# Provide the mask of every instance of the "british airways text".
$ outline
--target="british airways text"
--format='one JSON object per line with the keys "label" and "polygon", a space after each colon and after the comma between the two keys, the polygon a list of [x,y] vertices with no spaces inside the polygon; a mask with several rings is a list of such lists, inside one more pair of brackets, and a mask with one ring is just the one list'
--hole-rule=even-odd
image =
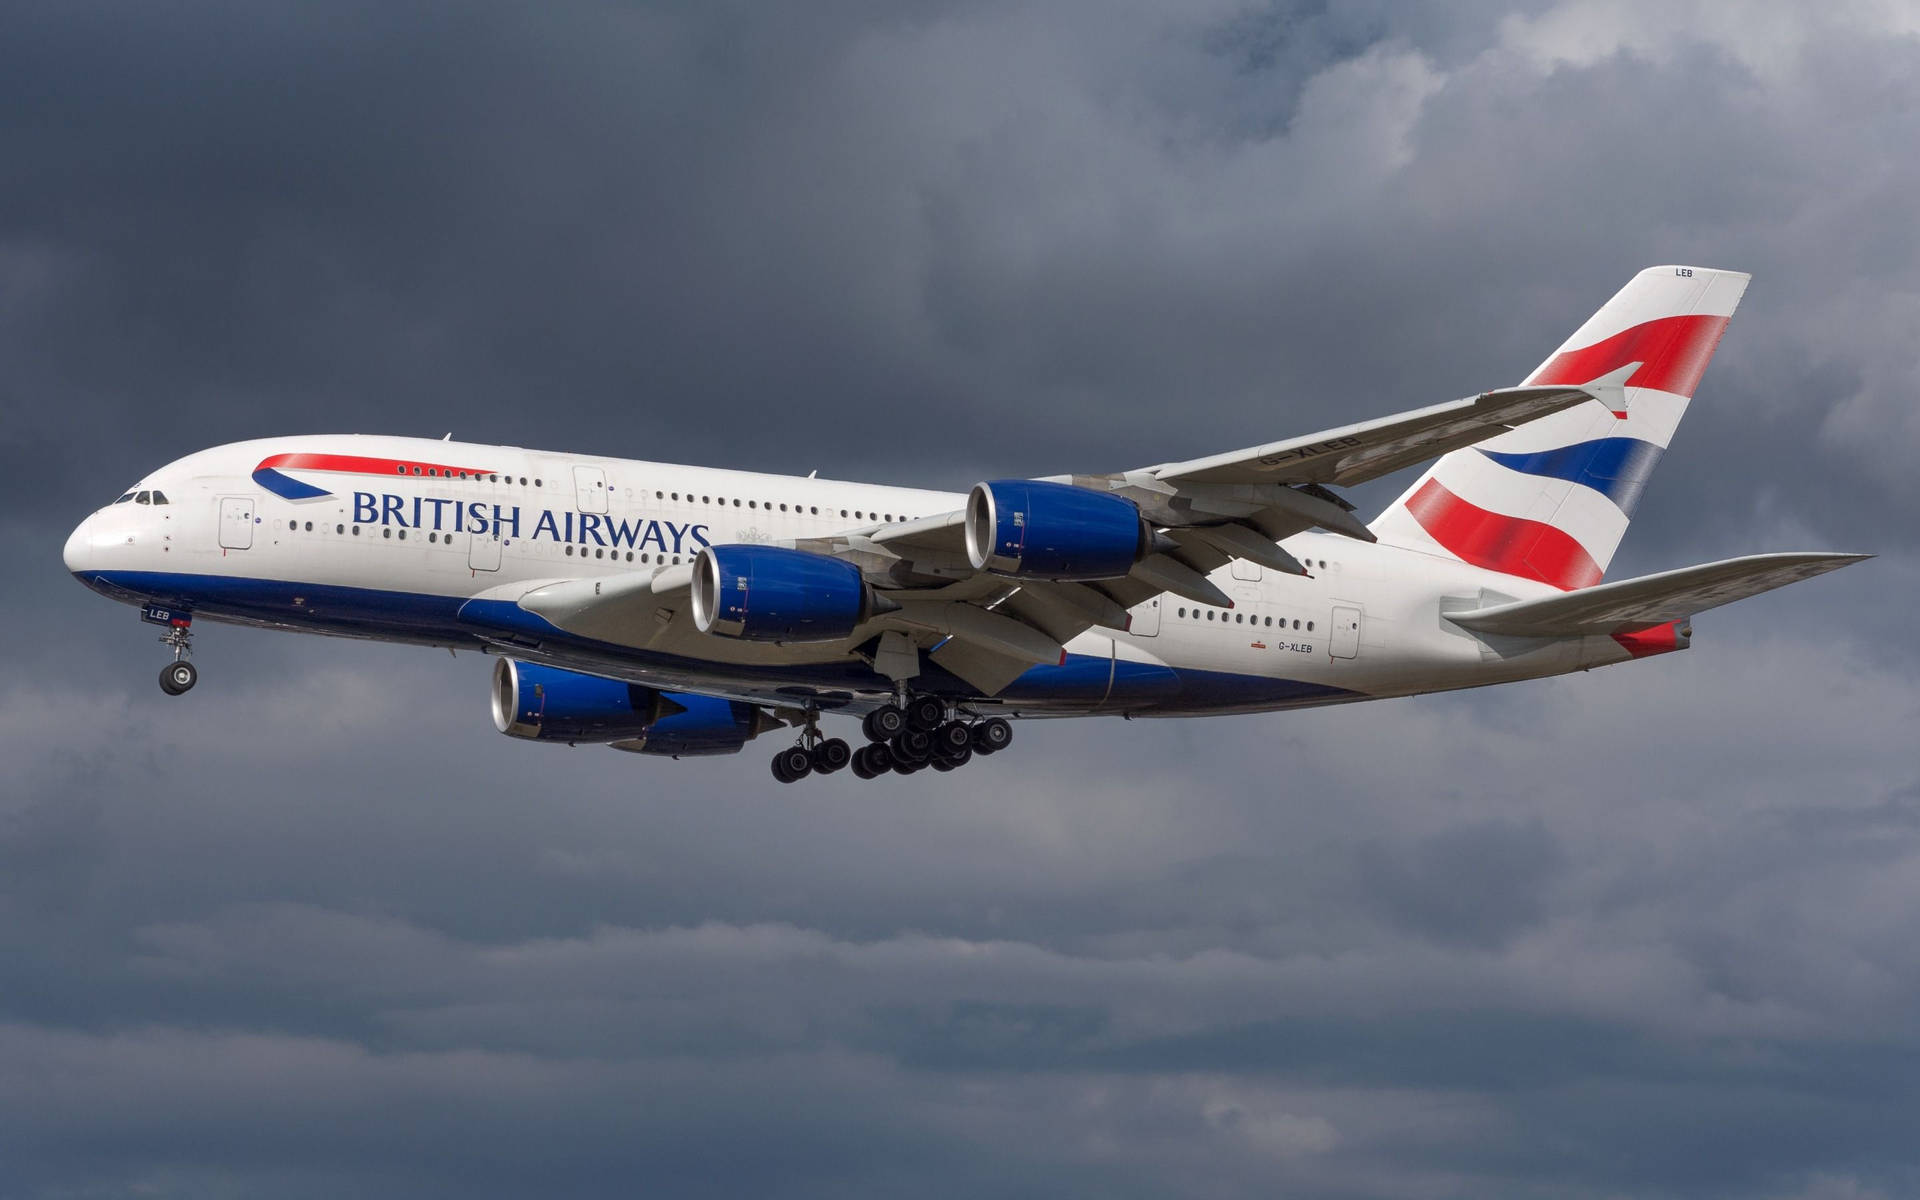
{"label": "british airways text", "polygon": [[354,523],[484,535],[495,534],[507,539],[527,538],[616,548],[653,549],[666,554],[692,554],[709,544],[708,525],[648,519],[626,519],[600,514],[542,509],[528,522],[522,507],[436,497],[354,492]]}

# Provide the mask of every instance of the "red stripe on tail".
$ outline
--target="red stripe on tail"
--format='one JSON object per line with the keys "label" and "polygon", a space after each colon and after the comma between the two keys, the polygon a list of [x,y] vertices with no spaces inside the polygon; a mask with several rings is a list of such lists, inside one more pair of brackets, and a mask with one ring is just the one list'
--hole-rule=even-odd
{"label": "red stripe on tail", "polygon": [[1526,381],[1530,385],[1586,384],[1636,361],[1643,364],[1626,382],[1627,386],[1655,389],[1691,398],[1730,320],[1727,316],[1691,315],[1658,318],[1630,328],[1590,346],[1559,353]]}
{"label": "red stripe on tail", "polygon": [[1544,523],[1488,512],[1454,495],[1436,480],[1428,479],[1404,504],[1408,512],[1437,542],[1461,560],[1491,570],[1545,582],[1565,590],[1590,586],[1601,579],[1604,571],[1571,535]]}

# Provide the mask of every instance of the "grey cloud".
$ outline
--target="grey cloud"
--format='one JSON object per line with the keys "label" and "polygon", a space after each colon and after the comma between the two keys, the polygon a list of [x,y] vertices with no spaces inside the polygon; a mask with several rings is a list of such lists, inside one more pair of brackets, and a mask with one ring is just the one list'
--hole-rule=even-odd
{"label": "grey cloud", "polygon": [[[0,46],[0,548],[13,644],[0,702],[0,1191],[9,1194],[948,1194],[1880,1197],[1914,1192],[1916,794],[1911,451],[1915,35],[1866,5],[1752,15],[1567,0],[1524,5],[1162,5],[494,6],[42,6],[13,16]],[[909,787],[770,789],[761,757],[668,764],[509,742],[490,731],[478,659],[210,628],[194,694],[163,704],[151,632],[62,576],[58,544],[82,513],[158,462],[218,440],[312,429],[383,430],[961,486],[985,474],[1138,465],[1432,402],[1518,379],[1636,268],[1666,260],[1753,270],[1754,284],[1614,566],[1623,575],[1762,548],[1863,547],[1876,563],[1700,618],[1688,654],[1514,688],[1254,719],[1028,724],[1012,754]]]}

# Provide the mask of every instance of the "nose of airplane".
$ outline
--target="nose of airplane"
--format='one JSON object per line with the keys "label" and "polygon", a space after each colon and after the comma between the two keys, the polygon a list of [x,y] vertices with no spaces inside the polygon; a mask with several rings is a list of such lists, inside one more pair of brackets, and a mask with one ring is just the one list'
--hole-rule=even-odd
{"label": "nose of airplane", "polygon": [[63,559],[68,571],[78,575],[91,569],[93,554],[91,528],[94,518],[90,517],[73,530],[66,542],[63,551]]}

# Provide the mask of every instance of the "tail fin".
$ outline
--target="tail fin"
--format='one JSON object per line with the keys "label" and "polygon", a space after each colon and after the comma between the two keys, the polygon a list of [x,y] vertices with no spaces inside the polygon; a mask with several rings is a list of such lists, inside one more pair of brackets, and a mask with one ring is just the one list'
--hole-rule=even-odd
{"label": "tail fin", "polygon": [[1542,418],[1443,457],[1370,526],[1380,540],[1574,590],[1600,581],[1651,472],[1665,450],[1750,278],[1744,273],[1662,265],[1640,272],[1523,382],[1528,385],[1577,384],[1599,393],[1601,399]]}

